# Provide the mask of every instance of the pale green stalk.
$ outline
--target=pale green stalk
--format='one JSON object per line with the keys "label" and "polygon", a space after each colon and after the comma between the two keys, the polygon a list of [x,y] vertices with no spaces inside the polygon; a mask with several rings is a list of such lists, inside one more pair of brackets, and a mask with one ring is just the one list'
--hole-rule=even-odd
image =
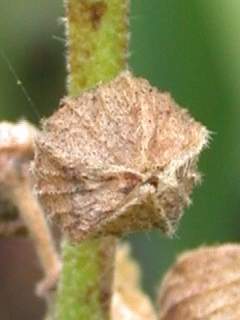
{"label": "pale green stalk", "polygon": [[[113,78],[122,70],[126,68],[128,39],[128,0],[68,0],[66,3],[66,23],[68,50],[67,54],[68,70],[68,89],[69,95],[76,96],[86,89],[94,86],[100,82],[106,82]],[[110,319],[110,303],[112,280],[112,268],[114,261],[114,257],[115,241],[111,238],[105,238],[86,241],[78,245],[74,245],[65,240],[62,247],[63,263],[63,269],[57,293],[55,309],[54,315],[56,320],[106,320]]]}

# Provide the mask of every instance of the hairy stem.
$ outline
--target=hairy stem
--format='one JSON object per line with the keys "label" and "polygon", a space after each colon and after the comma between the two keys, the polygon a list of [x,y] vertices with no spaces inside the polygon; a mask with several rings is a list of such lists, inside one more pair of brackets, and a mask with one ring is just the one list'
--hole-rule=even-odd
{"label": "hairy stem", "polygon": [[94,86],[98,83],[110,80],[116,76],[120,71],[126,67],[127,61],[128,37],[128,0],[66,0],[67,31],[68,53],[67,57],[68,67],[68,90],[70,95],[78,95],[83,90]]}
{"label": "hairy stem", "polygon": [[[79,94],[82,90],[94,87],[97,83],[109,81],[117,75],[122,69],[126,68],[127,60],[128,34],[128,0],[68,0],[66,3],[66,16],[67,20],[66,24],[68,49],[67,59],[68,65],[68,94],[74,96]],[[63,257],[63,269],[57,294],[55,315],[57,320],[95,320],[105,320],[110,319],[110,303],[112,280],[112,269],[114,261],[115,241],[111,238],[103,238],[101,239],[89,240],[78,245],[74,245],[65,240],[62,247]]]}

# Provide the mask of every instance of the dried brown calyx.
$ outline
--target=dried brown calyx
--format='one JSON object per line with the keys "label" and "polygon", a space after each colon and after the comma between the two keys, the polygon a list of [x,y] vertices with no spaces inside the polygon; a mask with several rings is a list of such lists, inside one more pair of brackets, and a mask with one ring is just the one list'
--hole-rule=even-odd
{"label": "dried brown calyx", "polygon": [[[26,121],[22,120],[17,123],[4,122],[0,122],[0,221],[6,223],[6,230],[9,226],[14,231],[14,226],[13,222],[17,219],[18,213],[18,209],[12,198],[11,190],[18,185],[25,176],[28,175],[28,169],[30,161],[33,159],[33,146],[34,136],[36,133],[36,128],[34,127]],[[20,221],[16,222],[16,227],[20,225]]]}
{"label": "dried brown calyx", "polygon": [[218,320],[225,320],[227,319],[236,320],[240,319],[240,246],[231,244],[213,247],[204,247],[197,250],[194,250],[182,255],[165,277],[160,289],[159,300],[159,320],[191,320],[195,319]]}
{"label": "dried brown calyx", "polygon": [[207,143],[208,133],[205,127],[191,118],[186,110],[179,108],[169,94],[160,92],[143,79],[133,77],[129,71],[125,71],[111,82],[85,92],[77,98],[66,98],[61,101],[59,110],[43,123],[43,129],[36,141],[36,148],[34,170],[38,195],[47,213],[57,221],[70,238],[77,241],[101,235],[118,235],[128,232],[160,228],[164,233],[172,234],[184,206],[189,203],[189,195],[199,176],[196,170],[196,160],[202,148]]}
{"label": "dried brown calyx", "polygon": [[44,217],[42,209],[33,193],[32,186],[32,179],[29,168],[34,153],[33,146],[34,136],[36,135],[37,129],[26,121],[20,121],[17,123],[1,122],[0,125],[0,235],[5,236],[10,236],[24,233],[28,230],[35,245],[38,256],[44,270],[45,276],[43,280],[38,284],[37,291],[38,295],[46,296],[55,285],[58,277],[61,265],[49,230]]}

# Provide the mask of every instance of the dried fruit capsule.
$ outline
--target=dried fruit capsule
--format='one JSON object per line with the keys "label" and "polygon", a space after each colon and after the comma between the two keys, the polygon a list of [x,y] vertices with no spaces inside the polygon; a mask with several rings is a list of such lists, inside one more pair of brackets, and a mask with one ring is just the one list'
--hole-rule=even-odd
{"label": "dried fruit capsule", "polygon": [[167,274],[164,279],[160,289],[159,300],[159,320],[191,320],[195,319],[224,320],[230,319],[235,320],[240,319],[240,245],[228,244],[226,245],[211,247],[205,247],[185,253],[177,259],[176,263]]}
{"label": "dried fruit capsule", "polygon": [[18,210],[12,198],[12,189],[18,185],[25,174],[27,174],[27,169],[31,160],[33,159],[33,147],[34,135],[38,132],[36,128],[26,121],[23,120],[16,123],[7,122],[7,121],[0,122],[0,211],[1,235],[15,235],[15,231],[22,233],[26,231],[22,222],[18,220]]}
{"label": "dried fruit capsule", "polygon": [[34,136],[36,135],[37,129],[30,124],[26,121],[23,120],[16,123],[5,122],[0,122],[0,204],[1,212],[6,211],[5,213],[7,214],[13,210],[11,200],[9,200],[9,196],[11,198],[9,190],[19,183],[19,181],[21,178],[23,168],[28,167],[30,162],[33,158],[33,146]]}
{"label": "dried fruit capsule", "polygon": [[34,168],[37,193],[47,213],[56,220],[74,241],[107,234],[119,235],[126,232],[159,228],[165,233],[172,234],[184,206],[189,203],[189,194],[198,177],[196,170],[196,160],[202,148],[207,143],[208,131],[199,123],[194,121],[185,110],[178,107],[169,94],[160,92],[143,79],[133,77],[129,71],[125,71],[111,82],[82,93],[79,97],[63,99],[59,109],[43,123],[43,129],[36,141]]}
{"label": "dried fruit capsule", "polygon": [[[0,123],[0,210],[4,210],[3,214],[0,212],[2,222],[0,233],[7,235],[11,235],[20,231],[24,231],[24,224],[30,233],[30,234],[35,245],[38,256],[45,273],[45,278],[37,285],[37,293],[42,296],[47,296],[48,293],[56,284],[61,266],[53,241],[44,216],[42,209],[32,191],[32,177],[29,171],[30,163],[33,157],[34,149],[33,151],[34,137],[37,132],[36,128],[26,121],[20,121],[15,124],[7,122]],[[16,208],[20,216],[20,220],[16,220]]]}

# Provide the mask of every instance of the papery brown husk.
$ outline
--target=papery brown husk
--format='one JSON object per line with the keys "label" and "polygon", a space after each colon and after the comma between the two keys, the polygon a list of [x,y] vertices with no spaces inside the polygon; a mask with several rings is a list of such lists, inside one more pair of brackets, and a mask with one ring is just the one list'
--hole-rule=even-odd
{"label": "papery brown husk", "polygon": [[140,230],[161,229],[164,233],[172,235],[184,207],[190,203],[189,196],[194,185],[200,179],[196,167],[197,158],[201,150],[207,143],[208,133],[205,127],[191,118],[185,109],[181,109],[174,101],[168,93],[161,93],[144,79],[133,77],[129,71],[125,71],[111,82],[85,92],[77,98],[66,98],[61,101],[60,108],[48,119],[43,122],[43,129],[36,140],[35,162],[33,167],[36,183],[36,190],[40,200],[46,211],[74,241],[78,241],[102,235],[117,235]]}
{"label": "papery brown husk", "polygon": [[18,210],[15,204],[12,200],[11,191],[19,182],[24,177],[21,175],[25,175],[29,176],[28,171],[30,163],[34,156],[34,152],[33,148],[34,140],[37,130],[34,126],[25,120],[22,120],[15,123],[4,121],[0,122],[0,222],[12,222],[18,218]]}
{"label": "papery brown husk", "polygon": [[190,320],[197,319],[220,320],[240,320],[240,246],[236,244],[227,244],[227,245],[208,247],[203,247],[199,249],[188,252],[179,257],[174,265],[166,275],[160,288],[158,304],[159,306],[159,320]]}
{"label": "papery brown husk", "polygon": [[44,270],[44,278],[37,286],[37,294],[45,298],[56,284],[61,266],[50,231],[46,222],[43,210],[33,192],[33,185],[32,176],[30,170],[30,163],[34,156],[34,140],[38,129],[24,119],[15,123],[5,122],[0,122],[0,236],[6,237],[29,233],[34,243],[40,263]]}

